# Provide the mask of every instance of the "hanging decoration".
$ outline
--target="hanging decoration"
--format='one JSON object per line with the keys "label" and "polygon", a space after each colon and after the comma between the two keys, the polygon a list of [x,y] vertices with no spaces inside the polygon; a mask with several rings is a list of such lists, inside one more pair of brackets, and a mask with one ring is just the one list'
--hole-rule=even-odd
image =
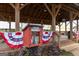
{"label": "hanging decoration", "polygon": [[47,43],[51,38],[53,36],[53,32],[49,31],[43,31],[42,38],[43,43]]}
{"label": "hanging decoration", "polygon": [[0,33],[5,42],[7,43],[10,48],[21,48],[23,46],[23,42],[22,38],[23,36],[23,32],[2,32],[4,33]]}

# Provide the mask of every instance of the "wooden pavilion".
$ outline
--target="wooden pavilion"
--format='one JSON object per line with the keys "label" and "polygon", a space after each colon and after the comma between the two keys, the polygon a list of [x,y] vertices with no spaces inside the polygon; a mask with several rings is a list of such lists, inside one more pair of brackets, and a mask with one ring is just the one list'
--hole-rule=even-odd
{"label": "wooden pavilion", "polygon": [[[52,30],[55,31],[55,25],[59,25],[59,29],[61,25],[60,26],[60,22],[64,22],[63,21],[62,19],[66,19],[65,22],[66,25],[66,21],[70,21],[70,30],[71,40],[72,38],[72,20],[77,19],[79,18],[79,10],[78,6],[79,8],[78,4],[74,4],[72,3],[70,4],[66,3],[68,4],[62,3],[64,4],[59,3],[61,4],[57,3],[48,3],[50,4],[46,3],[0,3],[0,17],[1,19],[0,20],[3,21],[9,21],[9,31],[11,28],[11,21],[15,22],[16,23],[15,27],[16,25],[16,29],[14,30],[19,31],[19,23],[22,22],[27,23],[31,23],[46,24],[50,24],[52,26]],[[78,26],[78,22],[77,20],[77,24]],[[66,31],[66,27],[65,25],[65,29]],[[77,25],[77,29],[78,31],[78,27]]]}
{"label": "wooden pavilion", "polygon": [[[63,22],[63,19],[65,19],[64,23],[65,21],[65,32],[67,30],[66,27],[67,29],[66,25],[67,27],[66,21],[70,21],[70,37],[72,40],[72,21],[75,19],[77,19],[78,21],[79,16],[79,5],[78,7],[79,4],[71,3],[70,4],[66,3],[0,3],[0,21],[8,21],[9,23],[9,30],[11,30],[11,22],[15,22],[16,23],[15,26],[15,28],[16,26],[15,31],[19,31],[19,24],[20,22],[29,23],[43,24],[47,24],[51,25],[52,29],[50,30],[56,31],[56,30],[55,26],[58,25],[59,25],[59,31],[60,29],[60,25],[61,27],[60,22]],[[78,22],[77,20],[77,32],[78,30]]]}

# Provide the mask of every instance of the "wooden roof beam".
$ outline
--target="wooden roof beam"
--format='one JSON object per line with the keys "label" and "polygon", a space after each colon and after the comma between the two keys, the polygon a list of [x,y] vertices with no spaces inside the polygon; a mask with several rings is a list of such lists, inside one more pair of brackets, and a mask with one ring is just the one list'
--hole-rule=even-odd
{"label": "wooden roof beam", "polygon": [[73,20],[79,15],[76,14],[74,15],[73,16]]}
{"label": "wooden roof beam", "polygon": [[12,3],[9,4],[15,9],[15,5]]}
{"label": "wooden roof beam", "polygon": [[60,11],[61,5],[60,3],[58,6],[57,12],[56,10],[55,16],[57,16],[58,12]]}
{"label": "wooden roof beam", "polygon": [[25,6],[29,4],[30,3],[28,3],[24,4],[24,5],[20,7],[20,10],[22,10]]}
{"label": "wooden roof beam", "polygon": [[[33,17],[34,17],[34,11],[37,9],[33,10],[35,9],[31,9],[30,16]],[[32,8],[35,8],[36,6],[37,5],[33,5]]]}
{"label": "wooden roof beam", "polygon": [[79,11],[75,9],[72,7],[67,6],[63,4],[62,7],[63,9],[69,12],[70,11],[71,12],[72,10],[72,13],[79,15]]}
{"label": "wooden roof beam", "polygon": [[[21,10],[27,5],[30,3],[27,3],[25,4],[19,8]],[[9,4],[15,9],[17,7],[12,3]]]}
{"label": "wooden roof beam", "polygon": [[77,10],[72,7],[62,4],[62,8],[65,10],[66,9],[68,11],[78,12],[78,10]]}
{"label": "wooden roof beam", "polygon": [[40,16],[40,20],[41,18],[42,14],[41,16],[42,10],[41,11],[42,7],[42,6],[39,5],[38,7],[39,7],[37,11],[36,10],[37,14],[34,15],[37,15],[38,13],[38,19]]}
{"label": "wooden roof beam", "polygon": [[52,14],[53,16],[52,12],[46,3],[44,3],[44,5],[52,17]]}
{"label": "wooden roof beam", "polygon": [[79,14],[74,14],[74,13],[70,11],[70,20],[74,20],[78,15]]}
{"label": "wooden roof beam", "polygon": [[[51,17],[54,13],[55,18],[60,10],[61,6],[61,4],[60,4],[57,6],[56,5],[52,7],[56,10],[55,11],[53,14],[52,12],[46,3],[44,3],[45,6],[48,11],[51,15]],[[56,8],[56,6],[57,7],[57,11]]]}

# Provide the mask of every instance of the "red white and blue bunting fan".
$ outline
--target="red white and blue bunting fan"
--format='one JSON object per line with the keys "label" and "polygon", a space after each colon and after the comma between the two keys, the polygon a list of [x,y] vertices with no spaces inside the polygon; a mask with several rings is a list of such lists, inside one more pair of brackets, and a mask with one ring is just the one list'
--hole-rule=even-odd
{"label": "red white and blue bunting fan", "polygon": [[6,32],[2,33],[2,36],[5,42],[7,43],[10,48],[21,48],[23,45],[23,39],[22,41],[23,36],[23,32]]}
{"label": "red white and blue bunting fan", "polygon": [[47,43],[51,38],[53,34],[53,32],[49,31],[43,31],[42,38],[43,43]]}

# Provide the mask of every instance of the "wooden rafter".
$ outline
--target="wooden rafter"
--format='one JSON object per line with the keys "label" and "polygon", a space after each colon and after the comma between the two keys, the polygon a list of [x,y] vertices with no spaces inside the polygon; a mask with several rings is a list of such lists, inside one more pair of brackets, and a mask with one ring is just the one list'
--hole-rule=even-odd
{"label": "wooden rafter", "polygon": [[36,9],[34,9],[36,6],[36,5],[31,6],[33,7],[33,10],[31,10],[30,16],[34,17],[33,16],[34,12]]}
{"label": "wooden rafter", "polygon": [[[52,5],[52,7],[54,11],[51,11],[46,3],[44,3],[45,6],[51,15],[54,15],[56,17],[61,7],[61,4],[57,5],[59,6]],[[57,11],[56,9],[57,6]]]}
{"label": "wooden rafter", "polygon": [[[4,6],[2,5],[0,6],[0,13],[5,15],[6,18],[8,18],[8,16],[11,16],[13,21],[14,20],[14,9],[11,7],[7,5],[4,5]],[[61,9],[61,12],[63,12],[64,15],[66,12],[63,11],[63,9],[68,11],[72,11],[73,14],[75,14],[73,15],[73,19],[76,18],[77,15],[79,16],[79,13],[78,13],[79,12],[76,7],[74,8],[69,5],[66,5],[66,4],[62,5],[62,7],[63,9]],[[32,4],[28,6],[27,6],[28,4],[26,5],[27,6],[26,8],[23,8],[27,10],[22,10],[23,13],[21,14],[21,19],[26,19],[26,18],[22,18],[24,16],[24,17],[28,17],[28,14],[31,10],[30,9],[31,9],[30,7],[32,6]],[[41,16],[41,13],[43,13],[44,12],[38,11],[40,8],[41,7],[41,9],[43,9],[43,7],[41,7],[43,5],[39,4],[39,7],[36,8],[37,9],[36,12],[35,11],[32,11],[32,14],[30,13],[29,17],[30,17],[30,15],[34,15],[35,18],[35,15],[37,15],[37,19],[39,16]],[[57,15],[59,10],[58,10],[59,5],[58,4],[53,4],[53,5],[56,5],[55,9],[56,8],[55,13]],[[51,16],[50,13],[46,13],[46,14],[44,13],[43,15],[45,15],[45,18],[47,14],[50,18],[49,19],[51,18]],[[47,4],[47,5],[51,12],[52,15],[52,11],[51,8],[49,8],[49,7],[51,4]],[[8,6],[8,10],[6,11],[4,10],[5,9],[5,6]],[[23,9],[22,7],[26,4],[23,5],[23,6],[20,6],[20,8],[22,8]],[[58,18],[60,20],[60,17],[59,16],[57,16]],[[15,4],[12,3],[11,4],[13,4],[15,6]],[[32,9],[35,10],[35,9],[33,9],[34,7]],[[30,11],[28,12],[29,9]],[[1,6],[3,6],[2,8]],[[28,9],[27,7],[29,7]],[[61,16],[62,18],[64,18]],[[37,4],[34,4],[37,5]],[[8,10],[10,10],[8,11]],[[66,15],[68,15],[66,14]],[[10,5],[10,4],[9,4]],[[44,6],[44,5],[43,6]],[[4,7],[4,8],[3,7]],[[6,7],[7,8],[7,7]],[[9,7],[10,7],[10,8]],[[12,9],[11,8],[12,8]],[[60,9],[60,8],[59,8]],[[37,13],[38,12],[38,13]],[[35,13],[35,14],[34,13]],[[50,16],[49,15],[50,15]],[[69,17],[68,17],[69,18]],[[46,19],[47,19],[47,18]]]}
{"label": "wooden rafter", "polygon": [[54,4],[50,5],[52,6],[52,13],[55,18],[56,16],[55,17],[56,10],[56,5]]}
{"label": "wooden rafter", "polygon": [[69,15],[72,17],[69,18],[73,18],[70,20],[73,20],[79,15],[77,14],[72,13],[74,12],[69,12],[73,15]]}
{"label": "wooden rafter", "polygon": [[41,10],[39,8],[38,11],[39,9],[38,14],[38,19],[40,17],[41,20]]}
{"label": "wooden rafter", "polygon": [[43,5],[39,8],[39,14],[38,12],[39,16],[37,16],[41,18],[39,19],[45,19],[42,17],[46,16],[42,14],[44,14],[44,10]]}
{"label": "wooden rafter", "polygon": [[[41,12],[40,5],[37,7],[39,7],[37,11],[36,9],[35,12],[34,17],[40,18],[39,17]],[[38,17],[37,16],[38,13]]]}
{"label": "wooden rafter", "polygon": [[75,14],[76,13],[79,17],[79,11],[75,9],[72,7],[62,4],[62,9],[63,9],[69,12],[69,11],[74,13]]}
{"label": "wooden rafter", "polygon": [[12,3],[9,4],[15,9],[15,5]]}
{"label": "wooden rafter", "polygon": [[1,20],[6,20],[8,19],[3,16],[1,14],[0,17],[3,19]]}
{"label": "wooden rafter", "polygon": [[61,5],[62,4],[59,4],[56,12],[55,11],[55,15],[56,17],[59,11],[60,11]]}
{"label": "wooden rafter", "polygon": [[[46,16],[44,12],[42,11],[40,14],[40,19],[44,19],[45,15]],[[41,14],[42,13],[44,14]]]}
{"label": "wooden rafter", "polygon": [[[26,15],[27,16],[25,12],[24,13],[25,10],[26,8],[20,12],[23,13],[20,15]],[[30,12],[29,11],[28,8],[29,10],[29,6],[27,6],[27,10],[26,11]],[[30,4],[29,3],[29,5],[30,5]]]}
{"label": "wooden rafter", "polygon": [[[46,20],[43,22],[49,22],[49,20],[50,19],[42,19],[31,17],[24,17],[24,19],[26,19],[30,18],[30,22],[33,21],[38,20],[36,21],[40,20],[38,21],[42,20]],[[49,24],[50,24],[51,23],[49,23]]]}
{"label": "wooden rafter", "polygon": [[75,14],[73,16],[73,20],[79,15]]}
{"label": "wooden rafter", "polygon": [[46,3],[44,3],[44,4],[46,8],[52,17],[52,14],[53,16],[52,12]]}
{"label": "wooden rafter", "polygon": [[69,6],[62,4],[62,8],[68,11],[78,12],[79,11]]}
{"label": "wooden rafter", "polygon": [[24,5],[20,7],[20,10],[22,10],[25,6],[29,4],[30,3],[28,3],[24,4]]}
{"label": "wooden rafter", "polygon": [[41,19],[45,19],[45,15],[47,15],[45,13],[41,15]]}
{"label": "wooden rafter", "polygon": [[[32,12],[34,11],[32,10],[34,6],[34,5],[32,5],[32,8],[31,5],[29,6],[29,10],[28,10],[28,16],[32,16]],[[31,8],[30,7],[31,7]]]}

